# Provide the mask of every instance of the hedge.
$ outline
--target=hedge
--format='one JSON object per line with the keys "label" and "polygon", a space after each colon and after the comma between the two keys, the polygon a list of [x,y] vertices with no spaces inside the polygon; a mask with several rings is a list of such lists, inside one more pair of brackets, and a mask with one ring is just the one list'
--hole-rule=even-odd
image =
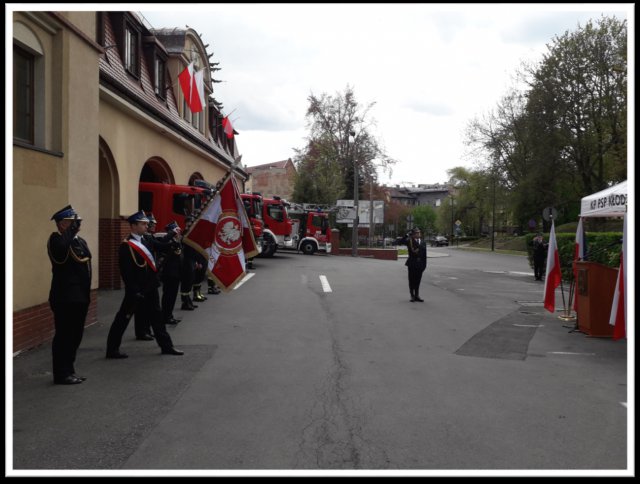
{"label": "hedge", "polygon": [[[586,242],[586,259],[593,262],[597,262],[613,268],[618,268],[620,263],[620,257],[622,233],[618,232],[611,232],[601,233],[589,232],[585,234]],[[556,238],[559,254],[563,280],[569,281],[573,280],[573,263],[575,251],[575,234],[565,233],[556,233]],[[536,234],[526,234],[526,239],[527,253],[530,266],[533,269],[533,240]],[[544,234],[545,243],[549,243],[549,234]]]}

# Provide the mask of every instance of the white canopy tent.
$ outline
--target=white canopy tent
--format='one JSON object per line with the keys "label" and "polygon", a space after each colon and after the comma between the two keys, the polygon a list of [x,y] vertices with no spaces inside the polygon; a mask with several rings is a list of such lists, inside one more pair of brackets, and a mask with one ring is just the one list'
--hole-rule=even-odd
{"label": "white canopy tent", "polygon": [[[627,219],[626,214],[628,201],[627,180],[619,184],[585,197],[581,201],[581,210],[580,217],[624,217],[623,242],[621,257],[621,265],[619,271],[609,321],[609,325],[615,326],[613,338],[617,339],[626,336],[627,306],[627,300],[625,296],[628,281],[627,262],[628,258],[627,247]],[[578,233],[575,240],[580,240]],[[581,223],[578,230],[581,231]]]}
{"label": "white canopy tent", "polygon": [[581,201],[581,210],[580,217],[622,217],[625,215],[627,206],[627,180],[619,184],[585,197]]}

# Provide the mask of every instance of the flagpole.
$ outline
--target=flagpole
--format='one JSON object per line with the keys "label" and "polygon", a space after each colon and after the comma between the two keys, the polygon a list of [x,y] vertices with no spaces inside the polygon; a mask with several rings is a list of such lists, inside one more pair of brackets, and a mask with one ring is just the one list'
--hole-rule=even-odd
{"label": "flagpole", "polygon": [[234,163],[230,165],[229,169],[227,171],[207,196],[206,203],[203,204],[200,209],[194,211],[191,215],[192,219],[185,226],[183,238],[187,236],[190,229],[200,216],[208,207],[216,195],[220,190],[226,181],[228,180],[240,163],[242,156],[242,154],[234,159]]}

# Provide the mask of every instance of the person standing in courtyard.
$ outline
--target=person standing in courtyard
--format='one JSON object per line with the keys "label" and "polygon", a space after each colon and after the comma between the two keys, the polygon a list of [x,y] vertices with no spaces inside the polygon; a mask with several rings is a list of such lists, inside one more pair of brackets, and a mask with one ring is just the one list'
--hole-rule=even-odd
{"label": "person standing in courtyard", "polygon": [[547,250],[548,244],[545,243],[542,233],[538,232],[536,236],[533,240],[533,251],[534,273],[535,280],[541,281],[544,275],[545,267],[547,256],[546,252]]}
{"label": "person standing in courtyard", "polygon": [[50,235],[47,246],[48,253],[52,266],[52,279],[49,300],[50,306],[54,314],[55,333],[52,344],[53,372],[54,384],[72,385],[81,383],[87,378],[76,375],[74,365],[78,348],[82,339],[90,301],[91,272],[92,274],[91,260],[92,256],[86,241],[77,235],[80,229],[82,219],[72,207],[68,205],[54,214],[50,219],[56,222],[57,231]]}
{"label": "person standing in courtyard", "polygon": [[408,274],[409,286],[411,298],[410,302],[423,302],[419,294],[421,279],[427,265],[427,251],[425,239],[421,238],[421,233],[420,229],[416,227],[406,236],[404,240],[408,248],[408,258],[405,264],[408,269]]}
{"label": "person standing in courtyard", "polygon": [[162,354],[177,355],[183,355],[183,352],[174,348],[171,338],[166,329],[164,320],[160,306],[158,288],[160,284],[157,272],[156,262],[148,242],[143,236],[147,231],[149,220],[142,210],[128,218],[131,234],[119,246],[119,258],[120,272],[125,285],[125,293],[124,298],[112,324],[108,335],[107,342],[106,359],[113,359],[128,358],[127,354],[119,352],[123,335],[133,314],[139,305],[143,305],[145,314],[149,315],[156,342],[160,347]]}

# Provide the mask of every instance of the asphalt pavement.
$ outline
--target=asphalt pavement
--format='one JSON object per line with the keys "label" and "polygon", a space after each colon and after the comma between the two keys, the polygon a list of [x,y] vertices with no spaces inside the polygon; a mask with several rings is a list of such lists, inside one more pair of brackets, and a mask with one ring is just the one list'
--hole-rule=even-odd
{"label": "asphalt pavement", "polygon": [[[452,247],[429,250],[430,265],[424,279],[426,304],[408,303],[403,260],[392,262],[329,256],[279,255],[279,259],[259,261],[245,287],[227,294],[211,295],[194,311],[174,311],[184,321],[168,328],[176,347],[185,351],[185,356],[162,355],[154,341],[136,341],[131,322],[120,348],[130,356],[122,361],[104,359],[107,333],[124,291],[98,291],[98,322],[86,328],[75,369],[88,380],[79,385],[53,385],[50,343],[13,357],[13,394],[7,403],[13,419],[13,438],[7,440],[13,475],[74,475],[85,470],[90,475],[150,475],[148,470],[213,470],[300,469],[383,470],[432,469],[577,469],[623,469],[626,464],[626,449],[591,447],[593,442],[617,442],[626,435],[626,342],[584,337],[541,309],[540,283],[534,282],[526,261],[519,257],[485,258]],[[259,296],[285,310],[280,317],[261,309]],[[328,275],[334,294],[313,281],[320,273]],[[363,305],[354,308],[352,289]],[[590,425],[600,411],[605,421]],[[437,324],[424,325],[422,313]]]}

